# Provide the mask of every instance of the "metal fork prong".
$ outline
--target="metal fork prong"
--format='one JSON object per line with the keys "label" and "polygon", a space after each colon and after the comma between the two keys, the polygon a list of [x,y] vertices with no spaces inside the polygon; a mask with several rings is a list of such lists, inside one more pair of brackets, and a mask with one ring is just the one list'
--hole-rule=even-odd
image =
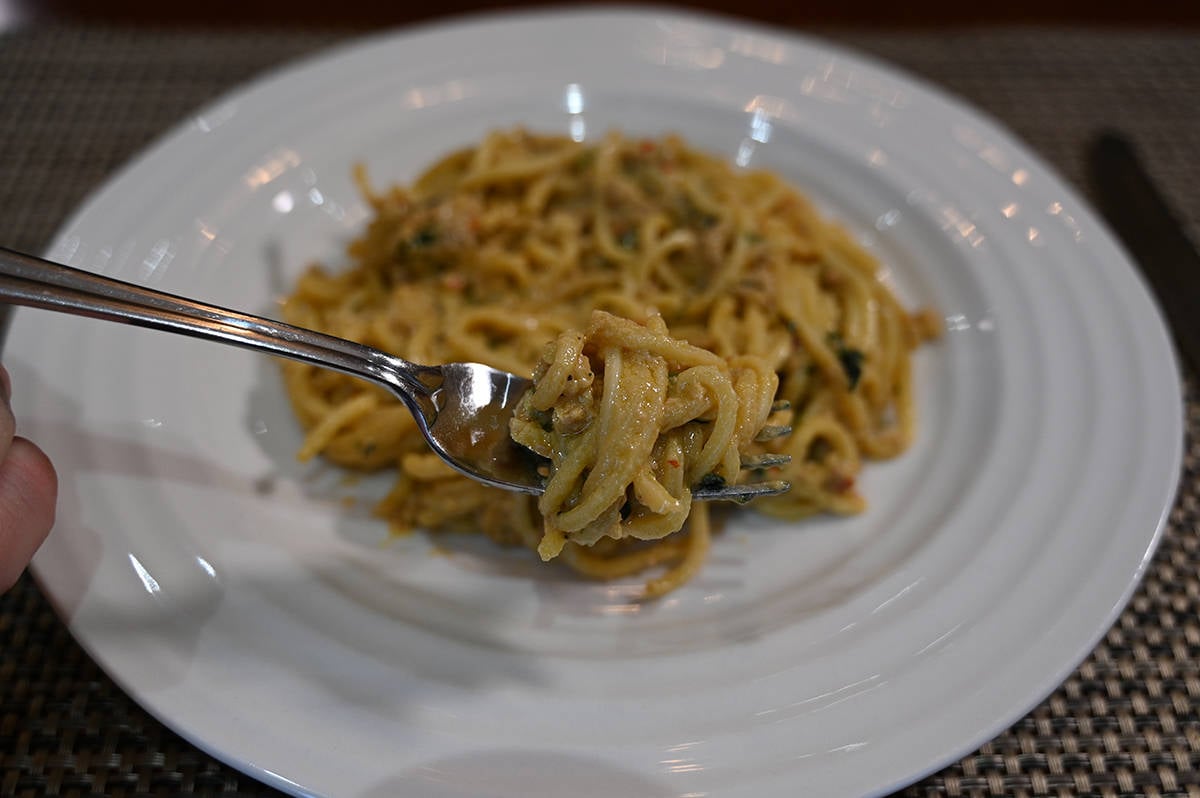
{"label": "metal fork prong", "polygon": [[774,402],[771,407],[771,412],[778,412],[788,410],[792,407],[792,403],[789,400],[781,399]]}
{"label": "metal fork prong", "polygon": [[761,442],[788,435],[792,432],[792,427],[785,425],[767,425],[761,428],[755,440]]}
{"label": "metal fork prong", "polygon": [[790,489],[791,485],[785,481],[768,481],[710,488],[700,487],[693,490],[692,495],[693,500],[710,501],[733,501],[739,503],[745,503],[756,498],[784,493]]}
{"label": "metal fork prong", "polygon": [[785,465],[791,462],[792,458],[791,455],[775,453],[764,453],[764,454],[744,456],[741,461],[741,468],[747,470],[756,470]]}

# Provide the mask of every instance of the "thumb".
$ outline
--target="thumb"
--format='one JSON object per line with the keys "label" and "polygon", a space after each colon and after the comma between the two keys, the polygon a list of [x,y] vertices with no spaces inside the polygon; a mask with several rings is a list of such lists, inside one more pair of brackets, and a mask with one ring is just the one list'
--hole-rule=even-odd
{"label": "thumb", "polygon": [[57,477],[51,461],[38,447],[26,439],[17,437],[13,441],[0,465],[0,593],[12,586],[48,534],[53,525],[57,495]]}
{"label": "thumb", "polygon": [[15,437],[15,422],[9,401],[11,394],[11,381],[5,368],[0,365],[0,593],[11,587],[49,532],[53,524],[57,494],[57,476],[50,460],[38,447],[26,439]]}

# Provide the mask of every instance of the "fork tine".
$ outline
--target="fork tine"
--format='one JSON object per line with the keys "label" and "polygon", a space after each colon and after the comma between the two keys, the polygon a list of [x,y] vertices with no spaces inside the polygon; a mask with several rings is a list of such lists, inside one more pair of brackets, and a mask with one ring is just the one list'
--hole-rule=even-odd
{"label": "fork tine", "polygon": [[741,463],[742,469],[751,470],[756,470],[785,465],[791,462],[792,458],[791,455],[786,454],[767,453],[763,454],[746,456],[742,458]]}
{"label": "fork tine", "polygon": [[792,427],[785,425],[768,425],[762,427],[755,439],[760,442],[787,435],[792,432]]}
{"label": "fork tine", "polygon": [[[781,480],[762,481],[730,485],[712,474],[691,490],[693,500],[712,501],[724,500],[744,504],[755,498],[783,493],[790,489],[791,483]],[[765,453],[760,455],[744,456],[741,462],[742,469],[757,470],[784,465],[791,461],[791,456],[786,454]]]}
{"label": "fork tine", "polygon": [[743,504],[755,498],[783,493],[791,488],[790,482],[776,480],[771,481],[732,485],[707,487],[699,486],[692,491],[692,500],[710,501],[725,500]]}

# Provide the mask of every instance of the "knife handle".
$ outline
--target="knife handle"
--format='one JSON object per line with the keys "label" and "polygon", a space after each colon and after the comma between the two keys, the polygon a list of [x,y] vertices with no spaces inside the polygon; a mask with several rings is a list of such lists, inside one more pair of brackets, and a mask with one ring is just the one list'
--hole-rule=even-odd
{"label": "knife handle", "polygon": [[1089,164],[1101,212],[1140,266],[1170,324],[1177,347],[1195,374],[1200,374],[1200,251],[1187,234],[1186,229],[1141,163],[1133,145],[1124,135],[1115,131],[1105,131],[1094,140],[1090,153]]}

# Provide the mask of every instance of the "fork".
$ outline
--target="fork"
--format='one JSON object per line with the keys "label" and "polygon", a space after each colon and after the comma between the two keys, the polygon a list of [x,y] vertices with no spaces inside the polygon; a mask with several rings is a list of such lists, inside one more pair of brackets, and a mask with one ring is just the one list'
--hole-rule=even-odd
{"label": "fork", "polygon": [[[372,347],[281,322],[204,303],[61,265],[30,255],[0,248],[0,301],[172,332],[243,347],[332,369],[385,386],[404,402],[433,451],[457,471],[491,486],[536,495],[544,493],[546,460],[513,441],[508,424],[518,400],[531,385],[525,378],[478,363],[450,363],[434,367],[416,364]],[[692,499],[746,502],[756,497],[781,493],[791,488],[787,482],[773,481],[729,485],[719,480],[707,480],[693,488]],[[743,467],[756,470],[786,463],[786,456],[768,456],[745,460]]]}

